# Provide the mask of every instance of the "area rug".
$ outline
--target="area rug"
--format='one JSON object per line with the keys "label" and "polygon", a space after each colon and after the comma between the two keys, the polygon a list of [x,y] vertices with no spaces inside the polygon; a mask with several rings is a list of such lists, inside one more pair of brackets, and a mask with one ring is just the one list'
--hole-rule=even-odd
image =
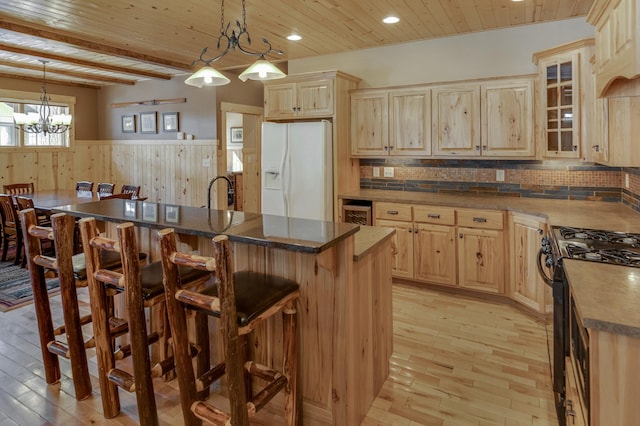
{"label": "area rug", "polygon": [[[13,262],[0,262],[0,312],[6,312],[24,306],[33,302],[33,297],[31,283],[28,270],[22,268],[18,265],[14,265]],[[57,278],[46,279],[49,294],[51,295],[59,293],[59,282]]]}

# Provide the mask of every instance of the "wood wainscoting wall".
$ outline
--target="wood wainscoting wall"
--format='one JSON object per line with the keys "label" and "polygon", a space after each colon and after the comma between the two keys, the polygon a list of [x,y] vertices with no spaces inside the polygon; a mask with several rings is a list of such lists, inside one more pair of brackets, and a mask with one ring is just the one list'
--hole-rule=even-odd
{"label": "wood wainscoting wall", "polygon": [[[76,141],[71,149],[58,150],[44,149],[0,151],[0,184],[23,182],[33,182],[36,190],[73,189],[77,180],[116,183],[116,193],[122,184],[136,184],[141,186],[140,197],[147,197],[151,201],[200,207],[207,204],[207,193],[208,182],[217,175],[216,160],[218,140],[132,140]],[[210,167],[203,167],[203,159],[210,159]],[[212,193],[212,203],[215,207],[216,196]]]}

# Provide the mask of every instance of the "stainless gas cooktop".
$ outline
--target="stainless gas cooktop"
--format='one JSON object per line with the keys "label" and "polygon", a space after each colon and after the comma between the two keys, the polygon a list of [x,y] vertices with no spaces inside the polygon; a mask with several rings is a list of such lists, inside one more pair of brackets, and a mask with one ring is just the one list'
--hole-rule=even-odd
{"label": "stainless gas cooktop", "polygon": [[579,228],[563,227],[553,227],[553,234],[561,256],[565,258],[577,259],[636,267],[640,267],[640,234]]}

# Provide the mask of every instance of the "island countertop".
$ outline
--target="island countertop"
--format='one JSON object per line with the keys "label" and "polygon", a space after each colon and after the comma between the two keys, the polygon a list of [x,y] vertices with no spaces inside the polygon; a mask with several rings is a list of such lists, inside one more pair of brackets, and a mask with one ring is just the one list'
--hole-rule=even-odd
{"label": "island countertop", "polygon": [[63,212],[76,217],[94,217],[98,220],[120,223],[131,222],[138,226],[157,229],[173,228],[179,233],[204,237],[213,237],[220,234],[228,235],[230,241],[308,253],[319,253],[360,230],[358,225],[302,219],[226,210],[219,210],[119,199],[108,199],[100,201],[54,207],[53,212]]}

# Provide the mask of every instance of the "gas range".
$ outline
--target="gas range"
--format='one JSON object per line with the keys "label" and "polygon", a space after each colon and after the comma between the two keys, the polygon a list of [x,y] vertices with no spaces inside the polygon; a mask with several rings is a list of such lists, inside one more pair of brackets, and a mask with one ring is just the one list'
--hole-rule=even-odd
{"label": "gas range", "polygon": [[580,228],[564,227],[553,227],[553,238],[556,242],[560,257],[635,267],[640,267],[640,234]]}

